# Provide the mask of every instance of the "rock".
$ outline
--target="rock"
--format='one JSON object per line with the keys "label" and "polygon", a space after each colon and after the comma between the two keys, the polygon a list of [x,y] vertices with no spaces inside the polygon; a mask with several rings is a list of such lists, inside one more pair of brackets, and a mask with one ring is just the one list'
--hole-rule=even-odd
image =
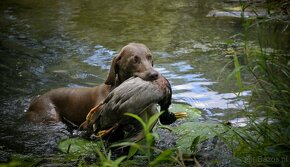
{"label": "rock", "polygon": [[265,10],[257,11],[253,12],[255,11],[244,11],[246,12],[238,11],[225,11],[217,10],[213,10],[209,12],[206,16],[207,17],[228,17],[243,18],[241,17],[248,18],[265,17],[269,16],[268,15],[266,11]]}
{"label": "rock", "polygon": [[171,148],[174,148],[176,145],[177,135],[172,132],[169,131],[169,130],[158,128],[156,131],[159,137],[160,138],[156,141],[155,146],[160,149],[163,150]]}
{"label": "rock", "polygon": [[194,156],[198,162],[203,166],[227,166],[228,164],[232,164],[231,160],[232,156],[232,153],[230,149],[216,134],[220,134],[224,137],[230,135],[226,128],[222,124],[206,121],[208,122],[187,122],[173,128],[173,132],[175,133],[176,143],[176,147],[180,149],[186,161],[191,161]]}
{"label": "rock", "polygon": [[198,152],[197,153],[198,161],[204,166],[226,166],[233,163],[231,161],[232,157],[232,153],[231,151],[223,141],[216,136],[215,137],[207,139],[200,144],[200,148]]}
{"label": "rock", "polygon": [[10,161],[11,159],[11,154],[7,152],[0,150],[0,163],[6,163]]}

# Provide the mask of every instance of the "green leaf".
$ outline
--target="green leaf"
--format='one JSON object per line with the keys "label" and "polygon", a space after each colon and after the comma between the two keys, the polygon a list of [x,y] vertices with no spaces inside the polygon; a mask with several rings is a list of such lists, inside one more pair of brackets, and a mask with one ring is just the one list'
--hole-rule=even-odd
{"label": "green leaf", "polygon": [[119,143],[115,143],[109,146],[111,147],[108,148],[120,147],[124,147],[135,146],[139,144],[132,142],[121,142]]}
{"label": "green leaf", "polygon": [[106,155],[107,159],[111,159],[112,152],[111,151],[110,149],[107,156]]}
{"label": "green leaf", "polygon": [[200,135],[196,137],[195,137],[193,141],[192,142],[191,147],[190,145],[190,149],[194,154],[197,150],[197,147],[200,142],[200,137],[201,139]]}
{"label": "green leaf", "polygon": [[106,160],[106,156],[98,149],[96,149],[96,151],[99,157],[101,163],[104,163]]}
{"label": "green leaf", "polygon": [[143,152],[144,152],[143,148],[138,144],[133,142],[123,142],[119,143],[113,144],[109,147],[111,148],[116,147],[130,147],[128,146],[133,147],[134,147]]}
{"label": "green leaf", "polygon": [[93,141],[89,141],[84,139],[78,138],[69,138],[67,139],[61,140],[58,144],[58,146],[57,146],[59,150],[65,153],[73,154],[77,155],[81,155],[86,154],[95,153],[95,149],[97,148],[101,148],[101,143],[99,142]]}
{"label": "green leaf", "polygon": [[122,156],[118,158],[112,162],[112,167],[118,167],[121,162],[127,158],[127,156]]}
{"label": "green leaf", "polygon": [[131,146],[128,153],[128,159],[135,155],[138,150],[138,148],[133,146]]}
{"label": "green leaf", "polygon": [[162,129],[166,129],[170,131],[174,131],[173,130],[170,126],[164,125],[159,125],[158,128]]}
{"label": "green leaf", "polygon": [[228,39],[224,41],[226,43],[224,44],[230,45],[234,44],[235,41],[232,39]]}
{"label": "green leaf", "polygon": [[2,162],[0,163],[0,167],[12,167],[29,166],[37,166],[34,164],[40,164],[37,162],[40,162],[39,159],[35,158],[30,155],[13,154],[12,154],[11,158],[8,163],[7,161],[6,163]]}
{"label": "green leaf", "polygon": [[235,74],[236,74],[237,83],[240,90],[241,91],[243,91],[243,87],[240,69],[241,69],[241,66],[239,64],[238,58],[236,54],[234,56],[234,61],[235,69],[237,69]]}
{"label": "green leaf", "polygon": [[145,135],[147,146],[151,146],[152,145],[154,141],[154,137],[152,133],[148,133]]}
{"label": "green leaf", "polygon": [[[199,141],[199,143],[202,142],[207,139],[216,136],[216,133],[222,133],[226,131],[226,130],[222,124],[206,121],[208,122],[187,122],[175,127],[173,127],[173,131],[176,135],[178,139],[176,142],[176,146],[185,154],[192,154],[192,152],[190,148],[194,139],[199,136],[200,136]],[[212,130],[213,128],[215,132]]]}
{"label": "green leaf", "polygon": [[137,115],[130,113],[127,113],[123,114],[134,118],[140,122],[144,130],[147,129],[148,129],[146,124],[142,119],[142,118]]}
{"label": "green leaf", "polygon": [[152,127],[157,121],[159,117],[163,112],[159,112],[155,114],[149,118],[147,125],[148,127]]}
{"label": "green leaf", "polygon": [[171,150],[163,150],[165,151],[161,151],[163,152],[151,162],[150,161],[150,165],[149,166],[153,167],[161,164],[161,162],[168,161],[172,160],[171,156],[173,153],[173,151]]}
{"label": "green leaf", "polygon": [[182,118],[182,119],[186,119],[191,121],[195,119],[197,119],[201,117],[201,113],[202,113],[199,109],[192,107],[192,106],[185,103],[174,103],[170,106],[169,111],[174,113],[177,112],[185,112],[187,113],[187,117],[186,118]]}

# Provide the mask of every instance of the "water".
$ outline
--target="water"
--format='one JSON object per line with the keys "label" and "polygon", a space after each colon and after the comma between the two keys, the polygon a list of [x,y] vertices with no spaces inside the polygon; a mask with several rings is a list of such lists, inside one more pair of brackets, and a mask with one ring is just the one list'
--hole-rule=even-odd
{"label": "water", "polygon": [[[61,1],[33,0],[1,0],[0,15],[1,30],[0,35],[1,43],[0,47],[1,91],[0,100],[1,104],[0,117],[0,149],[7,151],[22,153],[53,153],[58,140],[68,137],[70,133],[66,126],[61,124],[43,126],[26,124],[21,118],[31,99],[35,96],[43,93],[53,88],[64,87],[70,87],[93,86],[102,83],[106,77],[112,57],[125,45],[130,42],[138,42],[146,44],[154,54],[155,68],[171,82],[173,90],[173,101],[186,103],[202,110],[202,118],[206,120],[225,121],[231,119],[233,114],[237,113],[243,106],[244,101],[235,94],[238,90],[233,80],[226,81],[228,74],[233,70],[233,66],[225,66],[230,60],[225,55],[225,40],[243,30],[238,18],[210,18],[206,16],[211,9],[216,3],[210,2],[186,0],[182,1],[157,0],[153,1],[136,1],[66,0]],[[244,91],[244,96],[249,95],[249,91]]]}

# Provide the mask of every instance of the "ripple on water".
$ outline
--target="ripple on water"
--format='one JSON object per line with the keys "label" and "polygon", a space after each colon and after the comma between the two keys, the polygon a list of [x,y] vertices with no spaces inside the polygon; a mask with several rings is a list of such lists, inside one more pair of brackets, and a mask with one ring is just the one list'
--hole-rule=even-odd
{"label": "ripple on water", "polygon": [[[244,101],[241,99],[237,99],[237,94],[233,93],[220,93],[215,91],[207,90],[209,88],[202,86],[204,85],[192,84],[184,84],[186,85],[182,85],[174,86],[173,89],[176,93],[173,94],[173,99],[175,99],[178,101],[187,103],[193,106],[194,107],[204,109],[204,108],[209,109],[213,109],[217,108],[222,109],[234,108],[235,109],[239,108],[244,105]],[[244,95],[248,95],[250,93],[247,91],[241,93]]]}
{"label": "ripple on water", "polygon": [[102,69],[109,69],[111,60],[112,60],[114,54],[115,56],[116,52],[108,49],[100,45],[98,45],[94,47],[96,49],[93,55],[87,58],[82,62],[84,62],[88,64],[93,66],[97,66],[101,68]]}
{"label": "ripple on water", "polygon": [[182,73],[183,72],[185,72],[193,70],[193,67],[185,62],[186,61],[179,61],[181,62],[173,63],[172,66],[178,68],[178,71]]}
{"label": "ripple on water", "polygon": [[53,123],[55,124],[41,125],[25,124],[15,130],[18,134],[14,137],[18,137],[17,141],[18,145],[22,145],[22,149],[21,152],[30,153],[37,153],[46,154],[53,153],[57,151],[57,145],[60,140],[66,138],[68,138],[70,135],[65,124],[61,123]]}
{"label": "ripple on water", "polygon": [[[207,78],[201,73],[195,71],[194,66],[185,60],[175,61],[174,63],[168,64],[158,65],[157,70],[169,80],[172,86],[173,94],[173,101],[178,102],[186,103],[191,105],[192,107],[202,109],[206,117],[211,117],[211,119],[220,119],[224,116],[224,112],[218,112],[222,110],[224,111],[230,109],[237,110],[243,107],[245,102],[242,98],[238,98],[237,93],[233,92],[227,92],[223,93],[216,90],[211,89],[212,86],[220,83]],[[249,95],[251,91],[245,91],[239,94],[243,97]]]}
{"label": "ripple on water", "polygon": [[66,125],[62,123],[49,124],[43,125],[36,125],[28,122],[23,119],[24,110],[28,108],[31,98],[26,96],[22,96],[17,99],[18,100],[12,99],[3,100],[1,105],[0,118],[0,148],[9,148],[9,151],[14,152],[20,153],[35,154],[40,154],[40,155],[53,153],[57,152],[56,147],[59,140],[69,137],[70,133]]}

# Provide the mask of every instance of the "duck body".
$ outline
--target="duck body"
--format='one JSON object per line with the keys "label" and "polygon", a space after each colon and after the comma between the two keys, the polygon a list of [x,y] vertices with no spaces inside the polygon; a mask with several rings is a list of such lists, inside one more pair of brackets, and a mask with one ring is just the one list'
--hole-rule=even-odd
{"label": "duck body", "polygon": [[141,139],[140,132],[142,132],[142,128],[139,122],[133,118],[123,114],[128,113],[132,113],[137,115],[145,121],[156,113],[158,112],[157,105],[160,105],[160,110],[165,112],[159,117],[161,124],[171,124],[177,119],[174,113],[170,113],[168,109],[171,104],[172,92],[170,84],[166,78],[160,75],[156,80],[151,81],[145,81],[138,77],[132,77],[125,81],[120,85],[110,92],[107,97],[98,109],[98,111],[93,114],[90,119],[89,127],[93,127],[94,131],[97,132],[108,129],[112,129],[109,131],[111,138],[130,138],[137,141],[136,137]]}

